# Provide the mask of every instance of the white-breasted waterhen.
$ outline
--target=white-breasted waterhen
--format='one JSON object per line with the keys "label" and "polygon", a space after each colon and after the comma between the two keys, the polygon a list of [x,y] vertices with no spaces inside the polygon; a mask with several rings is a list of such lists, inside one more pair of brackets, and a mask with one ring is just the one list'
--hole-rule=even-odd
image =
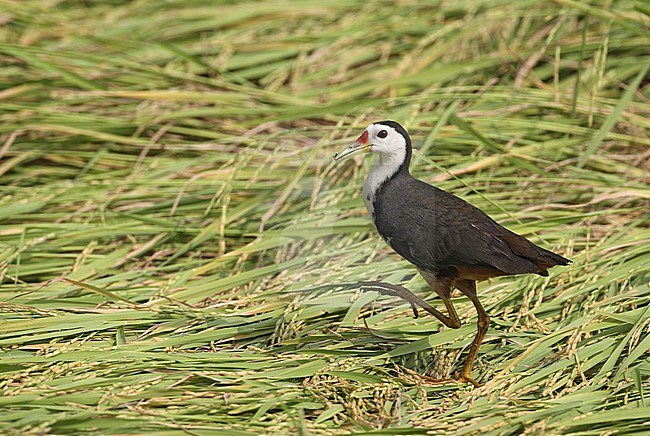
{"label": "white-breasted waterhen", "polygon": [[404,128],[396,121],[380,121],[370,125],[355,142],[333,157],[337,161],[362,152],[375,152],[377,158],[363,186],[363,199],[374,224],[382,238],[400,255],[415,266],[428,284],[442,300],[448,312],[447,317],[404,287],[377,282],[366,282],[365,284],[409,301],[414,309],[417,304],[450,328],[460,328],[460,320],[450,300],[453,288],[457,288],[471,300],[478,314],[478,329],[460,373],[456,375],[456,380],[479,385],[469,374],[489,325],[489,317],[477,297],[476,282],[494,277],[530,273],[547,276],[547,268],[559,265],[566,265],[571,261],[559,255],[537,246],[525,238],[503,227],[479,209],[458,197],[415,178],[409,172],[412,149],[410,137]]}

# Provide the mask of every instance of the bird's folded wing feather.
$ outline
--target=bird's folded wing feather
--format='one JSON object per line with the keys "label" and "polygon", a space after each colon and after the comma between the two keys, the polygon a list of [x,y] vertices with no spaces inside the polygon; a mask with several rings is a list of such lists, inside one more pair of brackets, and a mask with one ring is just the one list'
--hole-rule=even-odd
{"label": "bird's folded wing feather", "polygon": [[[455,207],[451,208],[442,207],[438,208],[429,203],[411,203],[408,207],[402,208],[390,219],[384,221],[380,232],[396,252],[415,265],[427,269],[442,269],[454,266],[459,267],[474,267],[494,269],[510,274],[529,272],[537,272],[539,269],[532,260],[524,255],[528,244],[533,244],[499,225],[481,211],[454,196]],[[518,254],[509,243],[513,239],[520,244]]]}

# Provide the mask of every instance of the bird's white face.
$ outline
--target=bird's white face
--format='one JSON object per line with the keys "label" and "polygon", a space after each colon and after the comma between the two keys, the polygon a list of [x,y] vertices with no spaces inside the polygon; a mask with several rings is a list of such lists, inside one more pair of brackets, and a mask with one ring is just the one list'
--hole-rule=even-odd
{"label": "bird's white face", "polygon": [[339,161],[356,154],[373,152],[377,154],[377,158],[364,183],[363,192],[363,198],[367,208],[374,222],[374,203],[377,193],[384,182],[398,172],[402,168],[406,167],[407,172],[410,158],[410,141],[406,132],[400,125],[393,121],[374,123],[367,127],[360,137],[351,145],[334,155],[334,160]]}
{"label": "bird's white face", "polygon": [[339,161],[359,153],[375,152],[388,157],[395,157],[404,158],[406,151],[406,139],[397,131],[393,127],[379,123],[374,123],[367,127],[361,136],[357,139],[355,143],[347,147],[340,152],[334,155],[334,160]]}
{"label": "bird's white face", "polygon": [[382,124],[371,124],[366,130],[368,134],[370,144],[370,148],[372,152],[390,155],[398,155],[403,156],[406,149],[406,141],[404,137],[392,127]]}

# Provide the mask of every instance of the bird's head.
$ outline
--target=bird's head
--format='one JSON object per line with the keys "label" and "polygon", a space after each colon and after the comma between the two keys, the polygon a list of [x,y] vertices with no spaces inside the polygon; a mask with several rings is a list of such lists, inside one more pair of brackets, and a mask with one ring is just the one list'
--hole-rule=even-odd
{"label": "bird's head", "polygon": [[411,142],[408,134],[404,128],[398,123],[394,121],[381,121],[370,124],[354,143],[334,155],[335,161],[339,161],[361,153],[367,153],[372,152],[380,154],[380,156],[403,161],[407,164],[411,154]]}

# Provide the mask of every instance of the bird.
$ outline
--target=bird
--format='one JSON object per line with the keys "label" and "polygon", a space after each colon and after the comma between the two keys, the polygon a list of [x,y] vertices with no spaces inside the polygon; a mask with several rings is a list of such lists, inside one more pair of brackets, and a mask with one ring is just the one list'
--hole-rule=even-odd
{"label": "bird", "polygon": [[372,152],[376,157],[364,183],[362,191],[363,200],[377,232],[393,250],[414,266],[428,285],[443,302],[448,315],[443,314],[402,286],[371,282],[365,284],[383,287],[386,293],[399,296],[410,302],[417,317],[416,303],[437,318],[447,327],[457,329],[462,325],[451,300],[452,290],[457,289],[470,299],[478,314],[477,331],[461,370],[455,373],[454,380],[481,386],[471,375],[471,370],[490,323],[490,318],[477,297],[477,282],[496,277],[531,273],[548,277],[548,268],[571,263],[569,259],[538,246],[521,236],[503,227],[481,210],[459,197],[412,176],[409,169],[412,153],[411,139],[404,127],[395,121],[388,120],[371,123],[355,142],[334,155],[334,160],[338,162],[355,155]]}

